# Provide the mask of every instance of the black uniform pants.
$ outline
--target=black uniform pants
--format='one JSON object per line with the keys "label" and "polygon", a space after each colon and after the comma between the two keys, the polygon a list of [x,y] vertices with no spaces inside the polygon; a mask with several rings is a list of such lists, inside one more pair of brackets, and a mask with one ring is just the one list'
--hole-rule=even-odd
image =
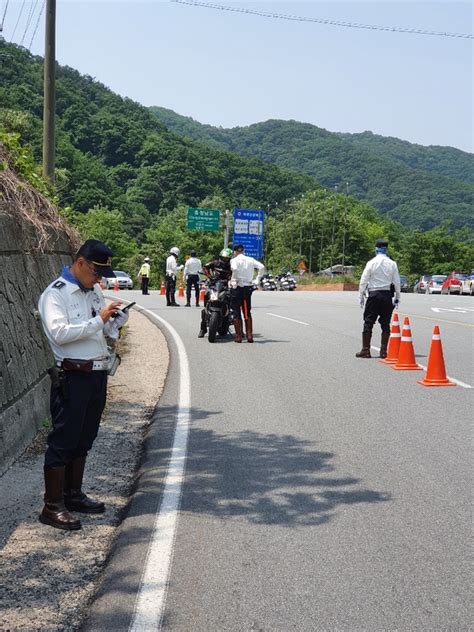
{"label": "black uniform pants", "polygon": [[382,332],[390,333],[390,323],[391,317],[394,307],[392,301],[392,293],[388,290],[382,290],[378,291],[370,292],[366,304],[363,317],[364,319],[363,334],[371,334],[374,325],[378,319],[381,326]]}
{"label": "black uniform pants", "polygon": [[147,293],[148,295],[148,290],[149,278],[147,277],[142,276],[141,282],[141,286],[142,294],[146,295]]}
{"label": "black uniform pants", "polygon": [[186,285],[186,298],[188,303],[190,303],[192,290],[194,287],[196,303],[199,302],[199,274],[192,274],[188,275]]}
{"label": "black uniform pants", "polygon": [[175,303],[176,279],[177,278],[170,276],[166,276],[166,298],[167,304],[170,304]]}
{"label": "black uniform pants", "polygon": [[45,467],[60,467],[79,457],[86,457],[97,435],[101,417],[106,401],[107,371],[93,371],[89,373],[70,371],[65,373],[64,382],[64,387],[51,387],[50,404],[53,428],[48,436],[45,457]]}
{"label": "black uniform pants", "polygon": [[251,297],[253,289],[249,286],[232,288],[230,293],[231,307],[233,318],[235,320],[242,320],[241,310],[243,313],[245,321],[246,320],[251,317]]}

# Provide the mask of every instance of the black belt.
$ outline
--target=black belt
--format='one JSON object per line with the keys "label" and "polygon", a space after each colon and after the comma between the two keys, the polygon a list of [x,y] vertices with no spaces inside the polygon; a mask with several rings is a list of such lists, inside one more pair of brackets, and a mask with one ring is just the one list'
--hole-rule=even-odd
{"label": "black belt", "polygon": [[375,294],[381,292],[386,292],[390,293],[391,292],[390,289],[379,289],[375,290],[369,290],[369,297],[371,294]]}

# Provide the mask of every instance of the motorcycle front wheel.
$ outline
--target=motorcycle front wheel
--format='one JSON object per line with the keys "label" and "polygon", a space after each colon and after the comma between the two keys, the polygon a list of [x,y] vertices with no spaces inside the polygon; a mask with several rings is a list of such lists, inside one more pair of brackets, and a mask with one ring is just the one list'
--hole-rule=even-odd
{"label": "motorcycle front wheel", "polygon": [[210,315],[208,329],[208,339],[210,343],[215,342],[219,321],[219,312],[212,312]]}

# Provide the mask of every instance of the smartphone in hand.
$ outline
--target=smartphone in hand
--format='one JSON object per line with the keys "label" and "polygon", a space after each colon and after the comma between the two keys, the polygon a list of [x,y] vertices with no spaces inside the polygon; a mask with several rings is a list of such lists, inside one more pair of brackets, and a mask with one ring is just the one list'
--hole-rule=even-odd
{"label": "smartphone in hand", "polygon": [[135,302],[133,302],[129,304],[122,308],[121,309],[122,312],[126,312],[127,311],[137,303]]}

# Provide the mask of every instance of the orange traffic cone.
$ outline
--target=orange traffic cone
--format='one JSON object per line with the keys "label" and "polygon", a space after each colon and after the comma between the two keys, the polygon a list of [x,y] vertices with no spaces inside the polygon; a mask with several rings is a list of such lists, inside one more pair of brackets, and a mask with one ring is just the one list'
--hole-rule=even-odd
{"label": "orange traffic cone", "polygon": [[204,302],[205,298],[205,291],[204,286],[202,283],[200,287],[199,300],[200,302]]}
{"label": "orange traffic cone", "polygon": [[403,327],[398,356],[397,363],[390,367],[396,370],[423,370],[416,363],[410,325],[408,317],[405,317]]}
{"label": "orange traffic cone", "polygon": [[118,292],[119,291],[119,287],[118,280],[119,279],[115,278],[114,285],[114,292]]}
{"label": "orange traffic cone", "polygon": [[420,384],[426,386],[454,386],[456,385],[447,378],[441,341],[439,328],[436,324],[433,331],[432,339],[428,361],[426,376],[421,380],[416,381]]}
{"label": "orange traffic cone", "polygon": [[378,362],[389,364],[395,364],[397,361],[399,353],[401,335],[400,330],[400,325],[397,313],[395,311],[393,318],[391,326],[391,330],[386,358],[378,361]]}
{"label": "orange traffic cone", "polygon": [[166,293],[164,282],[162,280],[160,290],[160,295],[165,295]]}
{"label": "orange traffic cone", "polygon": [[178,297],[184,297],[184,290],[183,285],[181,282],[178,291]]}

